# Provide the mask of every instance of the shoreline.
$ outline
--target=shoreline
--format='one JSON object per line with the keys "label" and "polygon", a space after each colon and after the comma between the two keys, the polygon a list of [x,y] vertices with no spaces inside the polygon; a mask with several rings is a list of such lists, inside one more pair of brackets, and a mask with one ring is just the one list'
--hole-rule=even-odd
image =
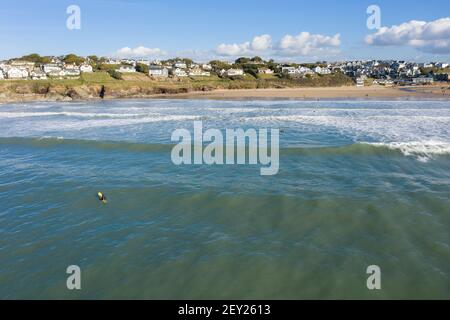
{"label": "shoreline", "polygon": [[207,91],[194,91],[179,93],[149,94],[147,95],[137,94],[126,96],[113,96],[81,98],[73,98],[69,96],[59,95],[29,94],[17,94],[7,97],[0,95],[0,105],[11,103],[40,102],[100,101],[104,100],[163,99],[196,99],[219,100],[297,100],[301,101],[322,100],[345,100],[347,99],[358,100],[440,100],[445,101],[450,100],[450,84],[438,84],[440,85],[426,86],[385,87],[381,86],[358,87],[354,86],[334,87],[314,87],[280,88],[242,89],[218,89]]}

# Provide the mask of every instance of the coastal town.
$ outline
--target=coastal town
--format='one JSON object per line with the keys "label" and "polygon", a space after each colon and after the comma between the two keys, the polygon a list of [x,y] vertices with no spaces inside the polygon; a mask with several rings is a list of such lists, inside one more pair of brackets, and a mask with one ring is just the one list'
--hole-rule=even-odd
{"label": "coastal town", "polygon": [[213,77],[225,79],[308,79],[339,74],[343,75],[351,79],[355,86],[381,85],[385,86],[402,85],[422,85],[431,84],[437,81],[448,82],[450,70],[448,62],[431,62],[423,63],[393,60],[348,61],[332,62],[301,63],[266,61],[259,57],[248,58],[244,57],[239,58],[232,62],[216,60],[202,63],[197,63],[189,59],[178,58],[165,60],[125,59],[92,56],[82,57],[72,54],[61,56],[42,57],[36,54],[29,55],[0,62],[0,80],[38,80],[61,79],[79,79],[82,74],[96,73],[100,72],[107,73],[113,78],[120,79],[126,74],[142,73],[155,80],[192,78],[206,78]]}

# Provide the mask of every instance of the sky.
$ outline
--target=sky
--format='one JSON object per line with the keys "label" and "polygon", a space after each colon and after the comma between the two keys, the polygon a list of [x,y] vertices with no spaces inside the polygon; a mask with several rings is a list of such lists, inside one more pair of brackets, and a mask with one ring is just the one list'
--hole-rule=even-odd
{"label": "sky", "polygon": [[[35,53],[46,55],[61,55],[71,53],[82,55],[90,55],[138,58],[157,58],[162,59],[179,56],[192,58],[197,61],[207,61],[211,59],[233,60],[237,57],[257,55],[267,59],[272,58],[278,61],[314,62],[319,60],[394,59],[417,61],[450,61],[450,0],[407,1],[403,0],[348,0],[342,1],[326,0],[127,0],[5,0],[0,7],[0,60]],[[380,10],[379,26],[373,23],[376,28],[368,29],[367,22],[374,12],[366,13],[370,5],[377,5]],[[67,11],[70,5],[78,6],[80,14],[72,10]],[[79,21],[79,28],[67,28],[68,19],[72,27]]]}

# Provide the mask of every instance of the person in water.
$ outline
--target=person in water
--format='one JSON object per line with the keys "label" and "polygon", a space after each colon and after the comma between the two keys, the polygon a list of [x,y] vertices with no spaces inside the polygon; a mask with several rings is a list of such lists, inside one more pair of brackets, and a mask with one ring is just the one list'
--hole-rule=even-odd
{"label": "person in water", "polygon": [[102,192],[98,192],[97,194],[100,201],[103,201],[101,202],[106,203],[107,201],[106,197],[105,196]]}

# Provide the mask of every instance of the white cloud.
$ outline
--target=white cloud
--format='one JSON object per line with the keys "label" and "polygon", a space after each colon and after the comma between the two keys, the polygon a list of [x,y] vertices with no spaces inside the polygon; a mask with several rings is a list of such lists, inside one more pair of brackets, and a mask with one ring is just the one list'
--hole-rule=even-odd
{"label": "white cloud", "polygon": [[399,25],[395,25],[391,27],[382,27],[374,34],[366,36],[365,40],[367,44],[379,46],[392,46],[396,45],[403,46],[410,46],[424,52],[437,53],[450,53],[450,18],[448,17],[429,22],[413,20]]}
{"label": "white cloud", "polygon": [[272,42],[271,36],[267,34],[265,34],[263,35],[254,37],[250,45],[251,50],[256,51],[264,51],[270,49],[272,45],[271,40]]}
{"label": "white cloud", "polygon": [[285,35],[280,41],[278,46],[279,54],[284,55],[292,55],[290,56],[299,55],[305,56],[308,55],[324,55],[335,54],[339,52],[339,47],[341,43],[340,38],[340,33],[333,36],[327,36],[319,34],[311,34],[308,32],[302,32],[295,36],[289,35]]}
{"label": "white cloud", "polygon": [[139,46],[135,48],[124,47],[118,50],[117,50],[115,55],[118,57],[125,58],[145,57],[154,56],[159,56],[166,55],[166,52],[158,48],[148,48],[143,46]]}
{"label": "white cloud", "polygon": [[224,56],[234,56],[260,54],[275,54],[281,56],[299,56],[314,55],[319,56],[335,54],[339,52],[340,40],[340,33],[333,36],[328,36],[317,34],[311,34],[308,32],[302,32],[296,36],[286,35],[280,40],[277,46],[272,46],[272,39],[270,35],[266,34],[255,37],[250,41],[239,44],[220,44],[216,49],[216,54]]}
{"label": "white cloud", "polygon": [[249,54],[254,54],[266,51],[270,49],[272,45],[271,44],[272,39],[270,35],[266,34],[254,37],[251,42],[245,42],[241,44],[220,44],[216,49],[217,54],[227,56],[235,56]]}

